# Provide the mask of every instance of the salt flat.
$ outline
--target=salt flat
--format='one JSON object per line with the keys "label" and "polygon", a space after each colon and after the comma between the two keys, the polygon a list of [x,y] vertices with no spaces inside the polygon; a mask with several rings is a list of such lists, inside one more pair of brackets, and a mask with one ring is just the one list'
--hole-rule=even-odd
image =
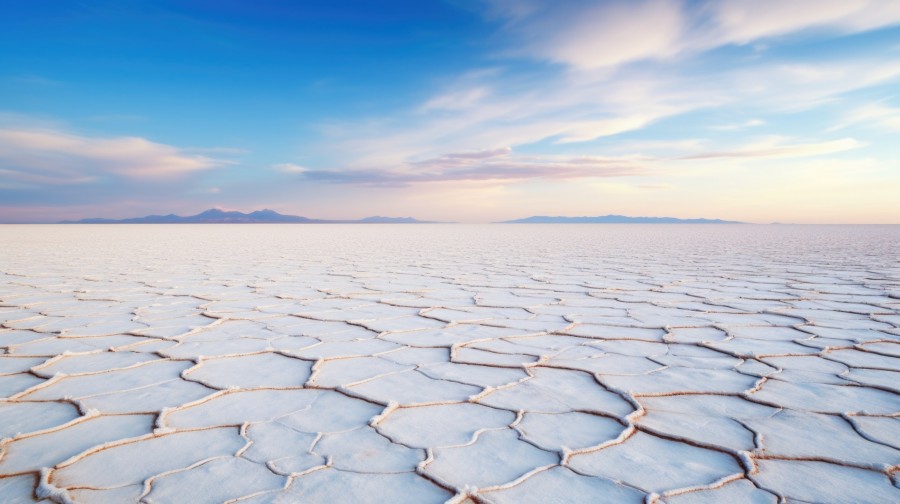
{"label": "salt flat", "polygon": [[144,225],[0,226],[0,502],[18,502],[543,502],[900,502],[900,227],[616,225]]}

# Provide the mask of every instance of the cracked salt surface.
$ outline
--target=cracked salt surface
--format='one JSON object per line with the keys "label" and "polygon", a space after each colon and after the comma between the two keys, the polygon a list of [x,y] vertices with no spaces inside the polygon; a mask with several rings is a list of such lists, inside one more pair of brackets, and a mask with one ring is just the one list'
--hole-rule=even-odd
{"label": "cracked salt surface", "polygon": [[900,227],[706,226],[352,226],[72,226],[0,226],[0,502],[23,502],[457,502],[663,502],[673,504],[715,502],[900,502]]}

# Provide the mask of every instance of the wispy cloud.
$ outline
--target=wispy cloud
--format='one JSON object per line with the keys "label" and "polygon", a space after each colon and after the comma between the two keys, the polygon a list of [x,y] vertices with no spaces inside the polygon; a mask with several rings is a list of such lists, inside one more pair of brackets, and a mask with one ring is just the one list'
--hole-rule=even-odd
{"label": "wispy cloud", "polygon": [[808,157],[832,154],[864,147],[865,143],[852,138],[846,138],[823,142],[784,144],[780,139],[775,138],[737,149],[724,151],[706,152],[677,158],[681,160],[735,159],[771,159]]}
{"label": "wispy cloud", "polygon": [[646,175],[650,169],[648,160],[632,156],[612,157],[586,156],[575,157],[559,156],[536,156],[514,155],[509,147],[492,150],[447,154],[434,158],[387,168],[344,170],[309,170],[301,174],[305,179],[333,183],[390,186],[400,186],[428,182],[467,181],[505,181],[539,179],[561,180],[584,178],[628,177]]}
{"label": "wispy cloud", "polygon": [[561,0],[554,2],[544,2],[516,0],[487,0],[489,17],[504,20],[505,30],[511,35],[516,49],[509,50],[514,54],[542,59],[580,69],[611,67],[634,61],[668,59],[688,53],[696,53],[731,44],[743,45],[771,38],[813,30],[843,34],[860,32],[900,23],[900,2],[878,0],[708,0],[697,3],[678,0],[615,0],[600,2],[580,0]]}
{"label": "wispy cloud", "polygon": [[608,151],[619,153],[658,153],[681,152],[694,152],[703,150],[709,144],[709,140],[700,138],[686,138],[688,139],[666,140],[629,140],[617,142],[607,148]]}
{"label": "wispy cloud", "polygon": [[728,43],[744,44],[764,38],[779,36],[811,29],[827,30],[843,34],[860,32],[900,23],[900,3],[890,0],[711,0],[706,3],[712,25],[709,29],[707,45],[717,45]]}
{"label": "wispy cloud", "polygon": [[462,110],[471,108],[477,105],[489,95],[489,90],[485,87],[474,87],[437,96],[424,103],[420,108],[420,112],[425,112],[437,110]]}
{"label": "wispy cloud", "polygon": [[138,137],[121,137],[109,138],[84,136],[54,129],[5,128],[0,130],[0,168],[8,179],[22,183],[61,184],[83,184],[106,177],[145,180],[168,179],[225,165],[230,161],[192,153],[174,146],[157,143]]}
{"label": "wispy cloud", "polygon": [[665,0],[641,0],[637,1],[589,2],[562,2],[562,5],[547,4],[525,16],[512,11],[513,17],[508,29],[523,43],[520,54],[581,68],[596,68],[616,65],[635,60],[673,56],[679,51],[678,41],[686,29],[687,20],[679,1]]}
{"label": "wispy cloud", "polygon": [[719,131],[735,131],[762,126],[766,124],[765,120],[757,119],[750,119],[745,121],[737,123],[719,125],[711,126],[709,129]]}
{"label": "wispy cloud", "polygon": [[892,107],[882,103],[868,103],[848,111],[842,118],[839,123],[829,129],[829,131],[835,131],[856,125],[860,125],[874,127],[888,131],[900,131],[900,108]]}
{"label": "wispy cloud", "polygon": [[483,150],[471,152],[455,153],[446,154],[436,159],[424,161],[414,164],[422,165],[426,165],[438,163],[453,164],[464,164],[474,160],[481,160],[499,157],[504,157],[512,152],[512,147],[503,147],[495,149]]}
{"label": "wispy cloud", "polygon": [[291,174],[297,174],[304,173],[309,171],[309,169],[303,166],[297,164],[291,163],[281,163],[273,165],[273,168],[281,172]]}

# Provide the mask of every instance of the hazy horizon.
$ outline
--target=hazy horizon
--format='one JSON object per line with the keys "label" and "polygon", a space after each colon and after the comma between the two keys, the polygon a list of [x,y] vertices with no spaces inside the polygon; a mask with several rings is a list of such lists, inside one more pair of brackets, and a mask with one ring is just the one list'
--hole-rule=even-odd
{"label": "hazy horizon", "polygon": [[246,211],[269,207],[285,214],[334,219],[355,219],[371,215],[408,216],[431,221],[493,222],[539,215],[590,216],[611,214],[794,223],[896,223],[900,214],[900,148],[895,140],[900,129],[900,2],[885,0],[699,0],[581,1],[502,0],[286,2],[117,2],[101,0],[73,4],[11,3],[0,24],[0,160],[0,222],[52,222],[94,217],[125,218],[164,213],[187,215],[213,207]]}

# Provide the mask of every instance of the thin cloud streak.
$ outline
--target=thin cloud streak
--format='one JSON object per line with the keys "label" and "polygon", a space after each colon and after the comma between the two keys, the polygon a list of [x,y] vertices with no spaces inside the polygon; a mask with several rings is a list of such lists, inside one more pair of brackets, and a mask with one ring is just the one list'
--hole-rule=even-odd
{"label": "thin cloud streak", "polygon": [[309,171],[309,169],[303,166],[292,163],[282,163],[273,165],[275,169],[283,173],[294,174],[298,174],[305,173]]}
{"label": "thin cloud streak", "polygon": [[862,125],[892,132],[896,131],[900,131],[900,108],[892,107],[886,105],[882,103],[869,103],[853,109],[846,113],[840,122],[827,131],[835,131],[847,128],[856,125]]}
{"label": "thin cloud streak", "polygon": [[765,159],[811,157],[837,153],[864,147],[866,144],[851,138],[845,138],[826,142],[782,145],[773,142],[768,145],[744,148],[728,151],[709,152],[677,158],[681,160],[737,159]]}
{"label": "thin cloud streak", "polygon": [[111,138],[89,137],[51,129],[21,129],[8,128],[0,130],[0,167],[10,179],[25,183],[82,184],[109,177],[144,180],[155,180],[177,178],[185,175],[226,165],[229,161],[196,154],[189,154],[177,147],[153,142],[139,137],[123,137]]}
{"label": "thin cloud streak", "polygon": [[763,120],[759,119],[750,119],[740,123],[719,125],[710,127],[711,130],[720,131],[736,131],[763,126],[767,123]]}
{"label": "thin cloud streak", "polygon": [[352,184],[382,186],[405,186],[419,183],[461,181],[517,181],[533,179],[562,180],[597,177],[628,177],[648,175],[650,168],[644,159],[633,157],[602,157],[526,156],[512,155],[509,148],[490,151],[449,154],[435,158],[407,164],[387,169],[335,170],[310,170],[303,173],[302,177],[307,180],[340,184]]}

